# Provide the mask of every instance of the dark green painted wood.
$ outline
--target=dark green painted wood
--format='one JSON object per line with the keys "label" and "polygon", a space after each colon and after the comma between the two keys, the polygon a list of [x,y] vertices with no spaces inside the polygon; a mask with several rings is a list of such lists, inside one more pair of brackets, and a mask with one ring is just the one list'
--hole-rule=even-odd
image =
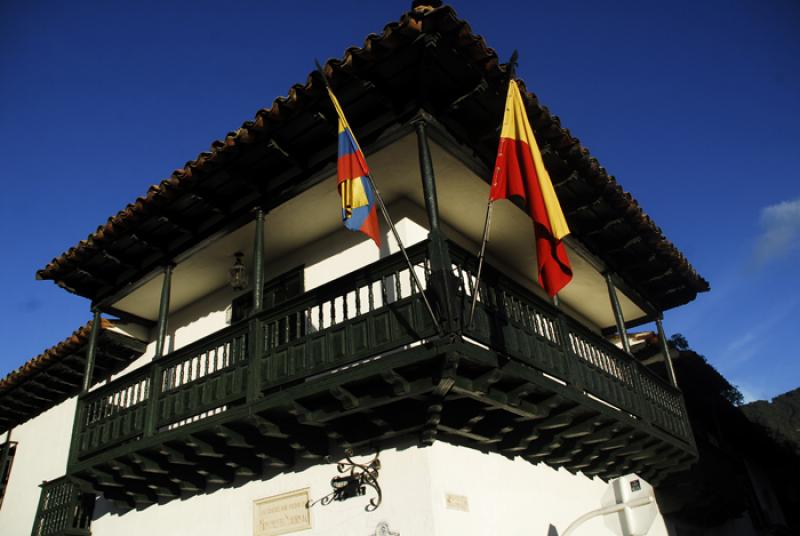
{"label": "dark green painted wood", "polygon": [[2,455],[0,455],[0,504],[1,506],[5,492],[7,483],[3,481],[7,472],[9,473],[9,480],[10,478],[10,468],[6,468],[9,463],[10,450],[12,445],[11,439],[13,428],[9,428],[6,433],[5,441],[2,446]]}
{"label": "dark green painted wood", "polygon": [[456,332],[460,326],[460,309],[453,301],[455,294],[456,285],[450,269],[451,263],[446,239],[441,228],[435,178],[434,167],[429,145],[426,119],[422,117],[416,120],[414,124],[418,143],[418,155],[423,194],[430,230],[429,234],[430,292],[433,304],[446,332]]}
{"label": "dark green painted wood", "polygon": [[[160,364],[160,359],[163,355],[166,340],[170,302],[171,281],[174,264],[167,264],[164,268],[161,297],[160,299],[155,354],[153,358],[154,362],[151,366],[149,381],[147,385],[146,396],[150,401],[144,405],[142,426],[144,430],[144,434],[150,436],[156,434],[159,408],[159,394],[163,386],[163,370]],[[106,424],[98,430],[101,435],[96,441],[101,441],[102,437],[127,436],[133,430],[138,430],[138,420],[133,423],[117,420]],[[112,407],[105,411],[123,410],[124,418],[134,418],[120,405],[116,405],[114,397],[110,403]],[[129,390],[123,390],[114,395],[118,397],[127,397]],[[145,387],[141,383],[139,387]]]}
{"label": "dark green painted wood", "polygon": [[677,381],[668,343],[663,326],[663,317],[660,313],[656,320],[657,332],[662,352],[664,356],[666,367],[671,384],[676,388],[679,388]]}
{"label": "dark green painted wood", "polygon": [[427,132],[427,125],[425,119],[419,119],[414,124],[417,135],[418,145],[418,154],[423,190],[425,205],[431,231],[435,233],[441,231],[435,177],[432,159],[429,146]]}
{"label": "dark green painted wood", "polygon": [[248,323],[248,329],[249,337],[246,354],[247,364],[247,401],[252,401],[260,397],[260,382],[263,350],[264,346],[264,334],[263,323],[254,317],[263,311],[264,287],[264,210],[258,209],[256,213],[253,259],[253,267],[252,316]]}
{"label": "dark green painted wood", "polygon": [[[465,340],[439,335],[418,293],[409,282],[405,260],[395,254],[232,325],[83,396],[78,402],[82,417],[76,428],[77,455],[70,460],[69,470],[85,487],[134,508],[262,476],[306,460],[320,460],[342,448],[365,446],[416,436],[426,443],[441,439],[608,478],[632,468],[654,478],[691,461],[695,451],[680,393],[628,355],[487,264],[473,327],[464,330]],[[477,259],[453,244],[448,245],[458,286],[452,300],[461,308],[469,307]],[[429,241],[408,248],[411,263],[419,267],[430,261]],[[259,323],[264,346],[253,345],[253,322]],[[253,359],[260,360],[260,374],[253,375]],[[142,480],[152,476],[153,487],[142,486]]]}
{"label": "dark green painted wood", "polygon": [[617,328],[617,332],[626,353],[630,354],[631,353],[629,341],[627,335],[624,318],[614,283],[612,274],[607,271],[604,275],[606,282],[609,296]]}
{"label": "dark green painted wood", "polygon": [[101,318],[99,309],[93,307],[93,318],[86,353],[86,361],[81,392],[86,394],[91,386],[94,372],[98,334],[100,329]]}
{"label": "dark green painted wood", "polygon": [[42,489],[32,530],[32,536],[90,536],[90,526],[95,500],[94,495],[83,493],[67,476],[41,484]]}
{"label": "dark green painted wood", "polygon": [[263,244],[264,238],[264,211],[261,209],[257,209],[256,213],[253,252],[253,287],[252,291],[253,299],[253,313],[257,313],[261,312],[263,305],[264,269],[264,248]]}
{"label": "dark green painted wood", "polygon": [[174,266],[171,264],[167,264],[164,269],[157,327],[157,332],[156,345],[154,359],[158,359],[163,355],[167,332],[170,301],[171,283],[172,274]]}

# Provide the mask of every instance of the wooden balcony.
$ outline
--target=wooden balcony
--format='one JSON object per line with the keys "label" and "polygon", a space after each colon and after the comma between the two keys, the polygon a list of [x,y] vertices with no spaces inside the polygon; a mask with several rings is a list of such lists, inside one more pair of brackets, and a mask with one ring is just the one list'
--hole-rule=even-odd
{"label": "wooden balcony", "polygon": [[90,536],[89,528],[92,516],[94,504],[94,495],[82,493],[78,487],[66,477],[42,483],[42,490],[31,536]]}
{"label": "wooden balcony", "polygon": [[80,397],[68,473],[82,488],[129,507],[140,507],[255,478],[264,478],[305,461],[338,456],[344,448],[378,447],[411,437],[424,444],[444,440],[607,478],[633,471],[656,483],[665,474],[693,462],[695,450],[681,394],[631,357],[490,266],[486,267],[474,324],[466,326],[477,258],[449,244],[451,301],[443,300],[429,241],[409,248],[410,258],[434,307],[443,331],[438,332],[401,256],[393,255],[217,332]]}

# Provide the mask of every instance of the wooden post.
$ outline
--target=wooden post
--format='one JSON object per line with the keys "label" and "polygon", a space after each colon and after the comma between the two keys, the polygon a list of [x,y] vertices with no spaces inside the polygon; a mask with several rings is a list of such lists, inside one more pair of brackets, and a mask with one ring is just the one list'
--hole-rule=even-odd
{"label": "wooden post", "polygon": [[248,327],[249,331],[247,349],[248,369],[247,382],[247,401],[252,401],[260,397],[261,389],[261,376],[260,369],[261,361],[264,350],[264,335],[261,321],[257,314],[263,310],[264,280],[264,223],[265,215],[263,209],[259,208],[256,211],[253,251],[253,270],[252,309]]}
{"label": "wooden post", "polygon": [[99,308],[92,307],[93,317],[86,353],[86,360],[81,394],[87,393],[91,387],[96,355],[96,346],[100,328],[101,320]]}
{"label": "wooden post", "polygon": [[670,381],[674,388],[678,388],[678,385],[675,372],[670,354],[668,342],[666,338],[662,322],[664,316],[661,313],[656,320],[656,323],[659,339],[665,359],[665,364]]}
{"label": "wooden post", "polygon": [[435,177],[427,135],[426,123],[424,119],[418,119],[415,124],[418,141],[419,162],[424,196],[424,200],[429,221],[431,235],[441,234],[438,204],[438,199],[436,190]]}
{"label": "wooden post", "polygon": [[621,340],[624,351],[629,354],[631,353],[630,344],[627,335],[627,333],[624,322],[624,318],[610,271],[604,274],[606,281],[609,295],[615,319],[617,330]]}
{"label": "wooden post", "polygon": [[80,428],[83,418],[83,398],[89,391],[92,385],[97,348],[97,341],[99,334],[101,323],[100,311],[98,306],[93,305],[91,309],[93,314],[93,318],[86,350],[86,360],[83,379],[82,388],[77,398],[72,433],[70,444],[70,450],[68,454],[68,466],[76,460]]}
{"label": "wooden post", "polygon": [[164,278],[162,284],[162,288],[157,327],[157,334],[155,354],[153,359],[157,359],[163,356],[167,332],[169,308],[170,303],[171,281],[174,265],[170,263],[165,266],[164,271]]}
{"label": "wooden post", "polygon": [[4,486],[2,480],[6,466],[8,460],[11,440],[11,436],[13,428],[14,427],[10,427],[7,431],[6,436],[6,440],[3,446],[2,456],[0,458],[0,486]]}
{"label": "wooden post", "polygon": [[163,357],[167,331],[170,300],[171,282],[174,265],[170,263],[164,267],[164,272],[157,327],[157,334],[155,354],[151,366],[150,385],[145,413],[144,436],[152,436],[157,432],[158,409],[158,399],[162,390],[162,368],[158,358]]}
{"label": "wooden post", "polygon": [[253,249],[253,301],[252,299],[253,306],[252,311],[254,314],[260,312],[263,307],[264,267],[264,250],[263,246],[264,232],[264,211],[260,208],[256,210],[254,246]]}
{"label": "wooden post", "polygon": [[427,124],[424,118],[419,118],[414,122],[418,143],[418,153],[424,198],[430,228],[429,237],[429,254],[431,274],[429,283],[435,304],[442,318],[442,323],[446,331],[455,332],[459,327],[460,307],[455,307],[454,298],[457,288],[451,268],[452,264],[446,240],[441,230],[435,177],[427,133]]}
{"label": "wooden post", "polygon": [[[555,317],[563,355],[567,378],[574,387],[582,392],[585,386],[581,368],[575,361],[575,354],[572,349],[569,337],[570,331],[566,316],[561,309],[555,310]],[[553,296],[555,300],[554,305],[557,306],[557,296]]]}

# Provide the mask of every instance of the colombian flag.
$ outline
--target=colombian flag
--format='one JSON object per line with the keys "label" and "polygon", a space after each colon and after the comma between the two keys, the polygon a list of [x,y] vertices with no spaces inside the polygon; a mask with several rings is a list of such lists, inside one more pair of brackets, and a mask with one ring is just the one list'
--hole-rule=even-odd
{"label": "colombian flag", "polygon": [[555,296],[572,278],[572,271],[562,239],[570,232],[531,128],[517,83],[512,79],[509,85],[504,117],[489,200],[510,199],[520,202],[534,222],[534,226],[537,254],[539,283],[550,296]]}
{"label": "colombian flag", "polygon": [[360,231],[373,239],[376,245],[380,246],[381,238],[376,209],[376,196],[370,180],[368,168],[363,153],[354,137],[341,108],[333,92],[328,88],[329,95],[338,115],[338,142],[337,185],[341,199],[342,213],[342,219],[346,228],[352,231]]}

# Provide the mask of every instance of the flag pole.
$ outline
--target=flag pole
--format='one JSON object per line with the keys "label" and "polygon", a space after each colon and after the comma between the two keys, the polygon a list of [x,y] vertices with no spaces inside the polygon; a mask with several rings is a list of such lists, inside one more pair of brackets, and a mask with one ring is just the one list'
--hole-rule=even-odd
{"label": "flag pole", "polygon": [[475,284],[472,291],[472,298],[469,319],[466,327],[472,327],[478,297],[480,290],[480,285],[485,254],[485,249],[489,234],[493,205],[491,199],[488,203],[483,233],[479,255],[478,266]]}
{"label": "flag pole", "polygon": [[[480,286],[485,255],[485,248],[488,240],[493,206],[493,202],[490,198],[487,208],[483,233],[479,254],[478,267],[475,284],[473,290],[469,319],[467,323],[467,327],[472,327],[478,297],[480,290]],[[515,48],[507,65],[509,84],[515,77],[515,73],[518,60],[518,52]]]}
{"label": "flag pole", "polygon": [[[441,335],[443,331],[419,279],[412,263],[402,242],[398,232],[389,214],[381,194],[369,172],[366,176],[373,190],[382,214],[387,224],[390,228],[391,232],[397,243],[401,253],[409,269],[412,278],[423,300],[427,310],[436,328],[437,332]],[[322,79],[328,91],[332,93],[330,86],[319,61],[315,59],[316,68]],[[359,151],[361,150],[358,142],[353,134],[353,140],[358,147]]]}

